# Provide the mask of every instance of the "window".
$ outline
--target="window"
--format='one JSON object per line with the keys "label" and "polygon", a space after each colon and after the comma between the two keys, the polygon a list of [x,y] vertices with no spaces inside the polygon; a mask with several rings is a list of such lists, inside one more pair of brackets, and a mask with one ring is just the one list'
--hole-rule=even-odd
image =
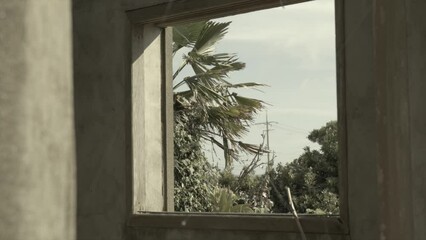
{"label": "window", "polygon": [[[227,1],[187,1],[168,4],[162,4],[128,12],[129,17],[133,23],[132,52],[133,59],[132,76],[132,101],[143,104],[133,104],[132,108],[133,134],[134,188],[133,214],[144,212],[167,211],[171,212],[173,208],[173,171],[170,166],[173,162],[172,135],[171,82],[171,40],[170,29],[161,27],[174,23],[228,15],[296,3],[304,1]],[[293,222],[292,217],[272,216],[262,216],[220,215],[208,216],[201,214],[187,214],[151,213],[138,215],[132,218],[130,222],[131,226],[160,227],[175,228],[184,227],[217,229],[297,232],[295,225],[285,223]],[[343,223],[337,218],[303,217],[302,222],[306,232],[317,233],[347,233],[346,227],[345,166],[345,138],[344,134],[345,120],[341,103],[344,99],[342,72],[338,66],[339,112],[339,125],[340,135],[341,174],[341,217]],[[336,5],[336,18],[340,18],[341,5],[337,0]],[[337,36],[341,31],[337,20]],[[338,60],[341,53],[338,50]]]}
{"label": "window", "polygon": [[[290,212],[285,186],[290,186],[297,213],[338,215],[337,138],[336,130],[337,108],[336,99],[334,5],[331,0],[319,0],[285,7],[280,7],[201,22],[173,26],[174,52],[173,59],[174,67],[175,125],[175,211],[204,212],[285,213]],[[317,129],[309,141],[307,137],[313,129]],[[216,35],[224,36],[222,40],[216,41]],[[225,121],[237,115],[235,121]],[[232,109],[232,115],[228,115],[228,108]],[[269,157],[270,167],[265,167]],[[250,121],[250,117],[256,117],[255,121]],[[203,73],[196,77],[195,72]],[[229,61],[234,62],[229,68]],[[189,132],[192,138],[186,137]]]}

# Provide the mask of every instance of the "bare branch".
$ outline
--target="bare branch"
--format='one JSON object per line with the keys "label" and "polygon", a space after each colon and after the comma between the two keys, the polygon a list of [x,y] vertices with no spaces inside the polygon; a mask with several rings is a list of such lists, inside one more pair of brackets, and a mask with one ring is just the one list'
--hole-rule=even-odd
{"label": "bare branch", "polygon": [[291,206],[292,213],[295,219],[297,225],[301,234],[302,238],[302,240],[307,240],[301,224],[297,213],[293,202],[291,192],[289,187],[286,187],[286,189],[290,206]]}

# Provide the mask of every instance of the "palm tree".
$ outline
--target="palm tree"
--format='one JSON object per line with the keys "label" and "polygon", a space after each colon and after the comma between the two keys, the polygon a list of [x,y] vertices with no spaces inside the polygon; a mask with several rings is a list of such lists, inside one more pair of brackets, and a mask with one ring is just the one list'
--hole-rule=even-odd
{"label": "palm tree", "polygon": [[[253,153],[259,153],[259,146],[244,143],[239,140],[248,130],[249,125],[256,113],[264,107],[264,103],[260,100],[241,96],[234,92],[235,89],[248,87],[253,88],[264,85],[252,82],[232,84],[227,80],[230,72],[242,70],[246,65],[239,61],[235,54],[225,53],[215,53],[215,46],[227,33],[230,22],[223,23],[210,21],[205,21],[173,27],[173,55],[182,49],[188,50],[183,54],[182,63],[176,70],[173,76],[174,84],[174,111],[197,111],[197,126],[201,133],[201,138],[211,142],[223,149],[227,169],[231,167],[233,159],[240,150]],[[178,78],[183,69],[188,67],[192,69],[193,75],[182,78]]]}

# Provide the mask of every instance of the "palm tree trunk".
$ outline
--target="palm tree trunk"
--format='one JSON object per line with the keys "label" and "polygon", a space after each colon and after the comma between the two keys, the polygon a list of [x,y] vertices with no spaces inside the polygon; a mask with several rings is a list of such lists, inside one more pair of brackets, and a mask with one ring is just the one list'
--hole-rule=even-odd
{"label": "palm tree trunk", "polygon": [[228,140],[224,135],[223,137],[223,147],[225,163],[225,169],[230,169],[232,165],[230,153],[229,149]]}

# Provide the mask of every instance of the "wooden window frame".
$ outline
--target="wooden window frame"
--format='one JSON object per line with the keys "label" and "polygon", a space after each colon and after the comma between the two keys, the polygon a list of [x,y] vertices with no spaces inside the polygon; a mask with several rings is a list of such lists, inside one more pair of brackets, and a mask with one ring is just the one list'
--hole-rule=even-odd
{"label": "wooden window frame", "polygon": [[[309,1],[309,0],[197,0],[176,1],[171,4],[167,3],[126,11],[133,27],[132,54],[145,51],[146,45],[138,43],[138,31],[146,27],[163,29],[158,37],[161,39],[161,67],[155,71],[161,71],[161,129],[162,145],[163,181],[163,212],[151,212],[147,209],[143,210],[136,208],[138,186],[134,176],[141,173],[134,161],[133,176],[134,202],[133,211],[128,223],[129,227],[136,228],[206,229],[256,231],[269,231],[295,233],[299,231],[292,216],[285,214],[267,214],[263,215],[207,213],[173,213],[173,188],[174,184],[173,163],[173,120],[172,65],[172,36],[171,29],[166,27],[173,24],[226,16]],[[336,54],[337,97],[339,145],[340,216],[332,216],[302,215],[300,220],[305,232],[315,234],[334,234],[349,235],[348,203],[347,134],[345,79],[344,64],[345,55],[344,42],[344,0],[335,0]],[[134,62],[132,69],[132,89],[139,85],[134,83],[138,68],[146,66]],[[132,102],[136,101],[133,95]],[[138,120],[134,116],[133,121]],[[139,146],[133,146],[134,149]]]}

